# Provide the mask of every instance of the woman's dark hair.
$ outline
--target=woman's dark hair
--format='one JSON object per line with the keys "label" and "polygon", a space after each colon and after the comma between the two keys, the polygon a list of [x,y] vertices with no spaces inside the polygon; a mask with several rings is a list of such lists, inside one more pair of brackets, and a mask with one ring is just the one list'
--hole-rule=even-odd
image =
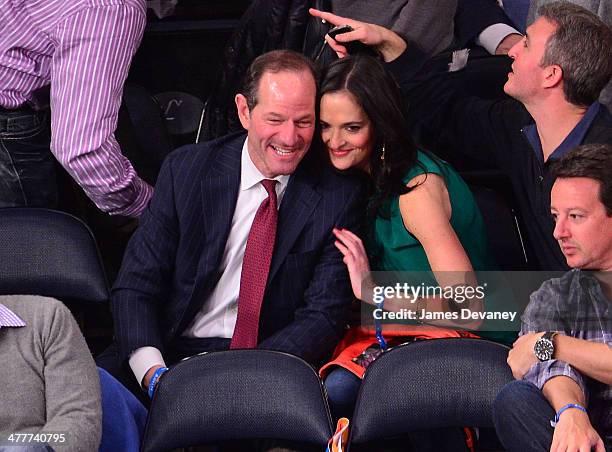
{"label": "woman's dark hair", "polygon": [[[376,214],[385,199],[409,192],[403,180],[407,172],[417,161],[417,150],[408,132],[408,126],[403,98],[397,84],[378,59],[365,55],[354,55],[334,61],[322,71],[318,105],[324,94],[346,90],[352,94],[371,122],[374,134],[373,147],[369,162],[374,189],[369,206],[369,213]],[[384,162],[381,158],[383,144],[385,149]]]}

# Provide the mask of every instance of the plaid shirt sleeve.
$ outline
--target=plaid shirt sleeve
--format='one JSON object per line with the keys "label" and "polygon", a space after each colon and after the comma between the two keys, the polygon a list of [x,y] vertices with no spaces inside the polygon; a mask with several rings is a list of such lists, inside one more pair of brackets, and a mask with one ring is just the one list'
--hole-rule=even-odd
{"label": "plaid shirt sleeve", "polygon": [[[567,306],[559,286],[561,281],[553,279],[543,283],[539,290],[533,293],[530,298],[530,302],[522,317],[521,336],[525,334],[546,331],[556,331],[564,335],[565,327],[563,320],[566,315]],[[548,361],[535,363],[525,375],[523,379],[532,383],[542,390],[546,382],[552,378],[559,376],[566,376],[575,381],[581,389],[587,400],[588,398],[588,391],[584,380],[580,373],[569,364],[560,360],[553,359]]]}
{"label": "plaid shirt sleeve", "polygon": [[582,376],[570,365],[563,361],[554,359],[548,361],[535,363],[524,376],[523,379],[532,383],[538,387],[541,390],[547,381],[558,376],[565,376],[570,378],[576,382],[585,396],[585,399],[588,400],[588,391]]}

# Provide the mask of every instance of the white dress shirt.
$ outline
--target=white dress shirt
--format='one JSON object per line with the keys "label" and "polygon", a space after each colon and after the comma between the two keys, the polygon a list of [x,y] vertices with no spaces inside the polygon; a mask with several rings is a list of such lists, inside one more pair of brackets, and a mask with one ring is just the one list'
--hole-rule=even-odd
{"label": "white dress shirt", "polygon": [[[247,140],[244,141],[241,157],[241,174],[239,191],[228,240],[225,247],[220,266],[221,277],[207,300],[183,333],[183,337],[202,338],[231,338],[235,327],[242,266],[248,235],[257,210],[268,195],[261,182],[265,178],[252,162],[247,147]],[[161,352],[155,347],[143,347],[134,351],[129,358],[129,364],[139,384],[148,370],[155,365],[165,365]],[[276,176],[277,207],[280,205],[289,180],[289,175]]]}
{"label": "white dress shirt", "polygon": [[485,48],[491,55],[495,55],[496,49],[505,37],[511,34],[521,34],[520,32],[507,24],[498,23],[489,26],[480,33],[476,39],[476,44]]}

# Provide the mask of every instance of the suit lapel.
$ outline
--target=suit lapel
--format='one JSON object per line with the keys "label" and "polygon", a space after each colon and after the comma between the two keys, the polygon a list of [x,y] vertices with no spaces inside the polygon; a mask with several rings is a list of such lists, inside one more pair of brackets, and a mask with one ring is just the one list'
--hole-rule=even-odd
{"label": "suit lapel", "polygon": [[306,223],[311,216],[321,197],[321,196],[314,188],[315,182],[315,178],[311,176],[305,171],[299,171],[291,177],[280,207],[277,229],[277,237],[269,275],[268,282],[272,281],[274,277]]}

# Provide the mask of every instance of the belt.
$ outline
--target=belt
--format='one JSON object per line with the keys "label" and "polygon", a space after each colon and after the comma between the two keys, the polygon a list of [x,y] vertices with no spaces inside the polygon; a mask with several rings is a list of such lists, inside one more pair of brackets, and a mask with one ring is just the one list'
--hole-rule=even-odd
{"label": "belt", "polygon": [[24,104],[16,108],[11,108],[13,109],[6,108],[0,105],[0,113],[32,113],[36,111],[26,104]]}

